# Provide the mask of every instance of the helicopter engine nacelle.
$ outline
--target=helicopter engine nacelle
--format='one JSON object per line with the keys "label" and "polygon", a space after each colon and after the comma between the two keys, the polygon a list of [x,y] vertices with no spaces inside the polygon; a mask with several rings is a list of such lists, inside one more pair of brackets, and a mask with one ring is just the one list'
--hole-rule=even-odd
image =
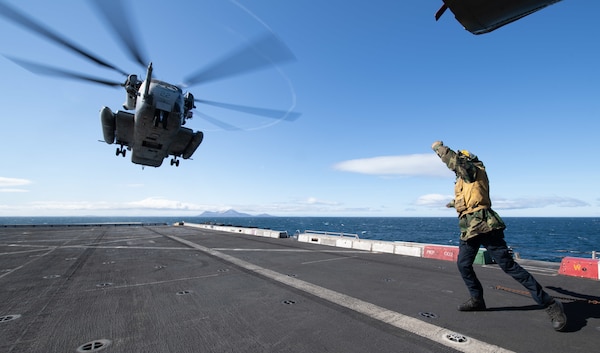
{"label": "helicopter engine nacelle", "polygon": [[111,110],[111,109],[107,107],[103,107],[100,112],[103,133],[104,139],[107,144],[112,144],[115,140],[115,133],[116,123],[115,114]]}
{"label": "helicopter engine nacelle", "polygon": [[137,95],[140,84],[137,79],[137,75],[133,74],[128,76],[126,83],[125,81],[126,96],[126,100],[124,104],[123,103],[123,108],[127,110],[132,110],[136,108]]}
{"label": "helicopter engine nacelle", "polygon": [[194,103],[194,97],[192,93],[188,92],[186,92],[184,96],[184,119],[183,123],[185,124],[185,120],[187,119],[191,119],[193,117],[193,113],[192,110],[196,107]]}

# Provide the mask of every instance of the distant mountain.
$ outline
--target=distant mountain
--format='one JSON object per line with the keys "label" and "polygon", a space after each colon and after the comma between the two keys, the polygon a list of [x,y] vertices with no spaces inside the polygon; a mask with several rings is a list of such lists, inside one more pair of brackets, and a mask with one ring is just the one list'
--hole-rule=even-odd
{"label": "distant mountain", "polygon": [[199,215],[198,217],[215,217],[213,218],[222,217],[274,217],[272,216],[267,214],[253,215],[245,213],[238,212],[232,209],[228,209],[230,210],[213,212],[211,211],[206,211]]}

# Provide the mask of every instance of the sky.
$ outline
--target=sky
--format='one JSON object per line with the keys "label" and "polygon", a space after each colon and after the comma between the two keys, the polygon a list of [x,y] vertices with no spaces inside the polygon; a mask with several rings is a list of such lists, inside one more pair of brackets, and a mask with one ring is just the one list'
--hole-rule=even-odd
{"label": "sky", "polygon": [[[14,57],[113,80],[125,80],[119,74],[96,65],[0,17],[1,128],[0,137],[0,216],[155,216],[192,217],[207,211],[234,209],[239,212],[280,216],[455,217],[456,211],[443,207],[453,196],[454,176],[432,151],[431,144],[439,139],[452,149],[468,149],[487,166],[493,208],[503,217],[571,216],[600,217],[600,164],[596,153],[600,128],[600,28],[597,24],[600,2],[593,0],[565,0],[485,35],[474,35],[464,29],[449,10],[437,23],[434,18],[442,0],[327,0],[129,0],[124,17],[137,32],[138,41],[152,61],[156,78],[178,85],[186,75],[207,66],[261,34],[273,33],[289,47],[296,60],[249,73],[187,88],[197,98],[302,113],[297,120],[270,119],[198,104],[194,118],[185,126],[205,132],[205,139],[192,158],[173,168],[167,159],[160,168],[143,167],[115,154],[116,146],[103,143],[99,112],[104,105],[118,111],[125,100],[125,90],[31,73],[7,58]],[[130,59],[88,1],[2,0],[86,49],[142,78],[146,70]],[[238,128],[230,131],[201,118],[203,113]]]}

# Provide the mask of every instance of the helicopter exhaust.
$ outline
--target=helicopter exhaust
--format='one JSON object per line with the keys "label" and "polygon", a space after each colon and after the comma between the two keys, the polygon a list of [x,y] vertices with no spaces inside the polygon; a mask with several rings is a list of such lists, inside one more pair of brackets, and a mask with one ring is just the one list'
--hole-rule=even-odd
{"label": "helicopter exhaust", "polygon": [[145,100],[148,96],[150,85],[150,84],[152,77],[152,62],[150,62],[147,69],[146,80],[146,82],[144,94],[144,98]]}

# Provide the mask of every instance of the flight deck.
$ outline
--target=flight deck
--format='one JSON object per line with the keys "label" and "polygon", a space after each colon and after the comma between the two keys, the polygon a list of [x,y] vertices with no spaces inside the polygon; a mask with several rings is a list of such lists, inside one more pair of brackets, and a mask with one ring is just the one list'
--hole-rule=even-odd
{"label": "flight deck", "polygon": [[322,352],[591,352],[600,350],[600,281],[566,276],[537,264],[527,267],[550,294],[563,301],[569,323],[566,332],[555,332],[544,310],[536,306],[520,285],[494,265],[477,265],[476,270],[485,288],[488,310],[483,312],[458,312],[455,307],[469,297],[454,262],[300,242],[293,238],[273,238],[194,227],[133,223],[129,224],[94,224],[71,226],[34,226],[0,227],[0,352]]}

